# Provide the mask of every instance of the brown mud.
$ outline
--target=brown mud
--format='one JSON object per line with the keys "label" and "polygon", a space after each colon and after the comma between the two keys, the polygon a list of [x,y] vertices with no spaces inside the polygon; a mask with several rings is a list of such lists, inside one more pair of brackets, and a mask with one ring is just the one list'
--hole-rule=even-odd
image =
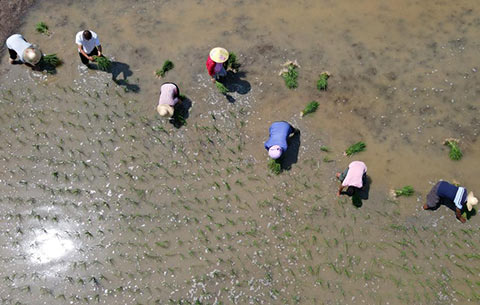
{"label": "brown mud", "polygon": [[[471,1],[323,1],[305,0],[294,4],[290,1],[60,1],[40,1],[28,13],[17,30],[47,53],[57,53],[64,63],[54,74],[33,71],[21,65],[9,65],[5,51],[0,66],[0,257],[3,267],[0,271],[1,302],[7,304],[93,304],[475,304],[480,300],[478,215],[461,225],[447,207],[425,212],[421,207],[431,186],[439,179],[456,180],[478,194],[479,145],[478,72],[479,4]],[[267,157],[263,146],[271,121],[287,120],[302,131],[290,144],[283,174],[275,176],[267,172]],[[335,174],[357,158],[366,162],[371,180],[369,198],[356,208],[348,197],[337,198]],[[239,74],[229,76],[225,85],[232,91],[228,98],[218,93],[204,69],[209,49],[221,45],[236,53],[241,66]],[[73,36],[87,27],[98,33],[105,54],[114,61],[111,74],[81,66]],[[178,126],[158,117],[155,110],[162,81],[175,81],[188,99],[186,125]],[[297,59],[300,66],[297,90],[288,90],[278,72],[285,61]],[[465,157],[459,162],[450,161],[443,139],[458,138]],[[389,190],[411,184],[417,190],[413,197],[392,199]],[[365,141],[368,149],[352,157],[342,156],[345,149],[357,141]],[[328,91],[320,92],[315,88],[319,72],[331,71]],[[153,74],[168,58],[176,65],[162,80]],[[299,113],[311,99],[321,103],[317,112],[301,118]],[[47,36],[34,32],[38,21],[47,22],[52,33]],[[321,151],[321,145],[330,147],[330,152]]]}

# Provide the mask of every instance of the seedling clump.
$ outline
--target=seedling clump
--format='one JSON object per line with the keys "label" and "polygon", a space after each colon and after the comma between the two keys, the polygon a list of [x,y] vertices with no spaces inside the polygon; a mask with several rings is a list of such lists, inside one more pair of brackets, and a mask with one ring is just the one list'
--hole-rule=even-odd
{"label": "seedling clump", "polygon": [[298,84],[297,82],[298,74],[297,68],[299,67],[298,62],[297,64],[296,60],[292,62],[290,60],[286,62],[283,65],[284,68],[280,71],[279,76],[280,74],[283,78],[288,89],[289,88],[290,89],[297,88]]}
{"label": "seedling clump", "polygon": [[224,95],[228,93],[229,92],[228,90],[221,82],[217,81],[215,82],[216,86],[220,93],[224,94]]}
{"label": "seedling clump", "polygon": [[42,57],[42,62],[47,65],[53,67],[57,67],[61,65],[62,63],[62,61],[58,58],[56,54],[49,54]]}
{"label": "seedling clump", "polygon": [[103,71],[108,71],[110,68],[112,63],[111,62],[109,59],[103,56],[94,56],[94,60],[97,64],[99,69]]}
{"label": "seedling clump", "polygon": [[361,141],[352,145],[345,151],[345,155],[350,156],[354,154],[365,150],[366,146],[367,145],[363,142]]}
{"label": "seedling clump", "polygon": [[234,71],[232,72],[237,72],[237,71],[240,66],[240,65],[236,60],[237,58],[235,53],[231,52],[230,51],[228,59],[226,63],[226,69],[229,70]]}
{"label": "seedling clump", "polygon": [[168,60],[166,60],[163,64],[162,68],[157,70],[156,69],[155,75],[158,77],[164,77],[166,73],[174,68],[174,65],[172,61]]}
{"label": "seedling clump", "polygon": [[36,31],[39,33],[48,35],[49,33],[49,29],[48,25],[44,22],[43,21],[36,24]]}
{"label": "seedling clump", "polygon": [[395,192],[395,197],[405,196],[407,197],[413,195],[414,191],[414,188],[411,186],[408,185],[403,187],[399,189],[396,189]]}
{"label": "seedling clump", "polygon": [[304,109],[300,114],[303,118],[303,116],[316,111],[319,105],[319,103],[315,101],[313,101],[306,105],[307,106]]}
{"label": "seedling clump", "polygon": [[458,140],[456,139],[450,138],[445,140],[444,145],[448,146],[450,149],[449,155],[450,159],[455,160],[459,160],[461,159],[463,155],[458,145]]}
{"label": "seedling clump", "polygon": [[319,75],[319,79],[317,82],[317,88],[320,92],[321,91],[327,90],[328,84],[328,78],[330,77],[330,73],[326,71],[324,72],[323,72]]}
{"label": "seedling clump", "polygon": [[268,164],[268,168],[276,175],[280,174],[282,172],[281,163],[277,160],[273,159],[269,159]]}

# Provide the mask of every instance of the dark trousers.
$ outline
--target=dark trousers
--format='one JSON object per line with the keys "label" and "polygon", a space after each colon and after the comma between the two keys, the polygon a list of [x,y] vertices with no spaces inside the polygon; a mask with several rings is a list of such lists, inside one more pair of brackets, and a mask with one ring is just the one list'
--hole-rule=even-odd
{"label": "dark trousers", "polygon": [[15,51],[12,49],[8,49],[9,55],[12,60],[15,60],[17,58],[17,54],[16,51]]}
{"label": "dark trousers", "polygon": [[[80,52],[79,51],[79,55],[81,60],[83,64],[87,65],[89,63],[89,59],[86,57]],[[87,54],[89,56],[98,55],[98,50],[96,46],[91,52]]]}

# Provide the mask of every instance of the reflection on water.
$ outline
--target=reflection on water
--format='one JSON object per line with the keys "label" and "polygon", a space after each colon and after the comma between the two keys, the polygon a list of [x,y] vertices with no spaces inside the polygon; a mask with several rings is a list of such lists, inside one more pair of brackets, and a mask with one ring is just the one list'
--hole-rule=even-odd
{"label": "reflection on water", "polygon": [[74,248],[74,243],[66,234],[61,232],[56,229],[51,229],[49,230],[38,230],[34,232],[35,237],[26,245],[26,251],[30,256],[30,262],[37,264],[46,264],[61,259],[71,252]]}

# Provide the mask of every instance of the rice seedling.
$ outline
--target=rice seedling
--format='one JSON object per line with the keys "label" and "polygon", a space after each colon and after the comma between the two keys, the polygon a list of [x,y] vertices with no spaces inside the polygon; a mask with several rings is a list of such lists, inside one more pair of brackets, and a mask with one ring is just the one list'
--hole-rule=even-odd
{"label": "rice seedling", "polygon": [[268,162],[268,167],[271,171],[273,173],[276,175],[280,174],[282,171],[281,164],[278,160],[272,159],[270,158]]}
{"label": "rice seedling", "polygon": [[94,60],[97,64],[99,69],[103,71],[109,71],[110,67],[111,69],[112,62],[107,57],[103,56],[93,56]]}
{"label": "rice seedling", "polygon": [[166,60],[163,64],[162,68],[155,71],[155,75],[158,77],[164,77],[166,73],[174,68],[174,65],[172,61],[168,60]]}
{"label": "rice seedling", "polygon": [[445,139],[444,144],[445,145],[449,147],[450,149],[449,155],[450,159],[455,160],[455,161],[460,160],[463,156],[458,144],[458,140],[453,138],[447,138],[449,139]]}
{"label": "rice seedling", "polygon": [[330,77],[330,73],[326,71],[324,72],[322,72],[319,76],[319,78],[317,82],[317,88],[319,91],[323,91],[327,90],[328,84],[328,78]]}
{"label": "rice seedling", "polygon": [[348,148],[346,149],[345,154],[346,156],[350,156],[356,153],[364,151],[366,147],[366,145],[364,142],[360,141],[352,145]]}
{"label": "rice seedling", "polygon": [[310,103],[306,105],[304,109],[300,114],[301,118],[302,117],[308,114],[313,113],[316,111],[319,105],[319,103],[315,101],[311,101]]}
{"label": "rice seedling", "polygon": [[229,70],[230,70],[235,73],[239,70],[238,69],[241,65],[237,62],[237,58],[235,53],[231,52],[229,53],[229,57],[226,63],[226,69]]}
{"label": "rice seedling", "polygon": [[410,196],[414,194],[414,188],[411,186],[408,185],[403,187],[399,189],[396,189],[395,192],[395,197],[406,196],[406,197]]}
{"label": "rice seedling", "polygon": [[216,80],[215,84],[217,88],[220,93],[225,95],[229,92],[228,90],[221,82],[217,81]]}
{"label": "rice seedling", "polygon": [[285,82],[285,84],[289,89],[293,89],[298,87],[298,83],[297,81],[298,75],[297,66],[292,63],[287,66],[287,70],[281,74]]}
{"label": "rice seedling", "polygon": [[41,60],[41,63],[51,67],[57,67],[61,65],[62,63],[62,61],[58,58],[56,54],[47,54],[49,55],[44,55]]}
{"label": "rice seedling", "polygon": [[37,32],[42,34],[49,35],[49,28],[47,24],[45,22],[41,21],[42,22],[38,22],[35,26],[35,28]]}

